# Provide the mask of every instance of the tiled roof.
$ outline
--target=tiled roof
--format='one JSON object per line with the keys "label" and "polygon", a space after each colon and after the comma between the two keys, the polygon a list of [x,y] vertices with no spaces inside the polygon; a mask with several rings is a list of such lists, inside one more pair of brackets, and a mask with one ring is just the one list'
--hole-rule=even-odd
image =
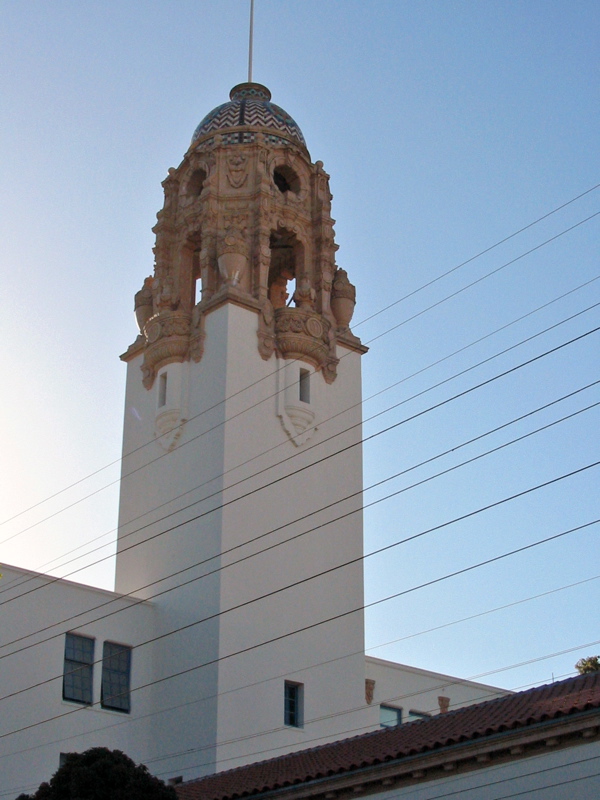
{"label": "tiled roof", "polygon": [[251,795],[313,780],[346,773],[409,756],[430,752],[447,746],[470,741],[588,710],[600,708],[600,673],[593,673],[524,691],[396,727],[384,729],[215,774],[179,785],[176,789],[179,800],[223,800]]}

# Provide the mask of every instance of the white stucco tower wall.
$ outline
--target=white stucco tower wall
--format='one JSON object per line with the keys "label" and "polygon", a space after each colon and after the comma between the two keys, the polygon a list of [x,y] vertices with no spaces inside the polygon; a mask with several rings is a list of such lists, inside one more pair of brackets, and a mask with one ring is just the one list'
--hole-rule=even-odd
{"label": "white stucco tower wall", "polygon": [[135,298],[141,334],[123,357],[128,362],[116,591],[150,600],[156,608],[157,632],[147,650],[154,663],[155,748],[163,775],[172,769],[185,778],[317,744],[375,725],[374,710],[365,703],[362,553],[361,344],[349,329],[355,289],[336,263],[328,178],[320,162],[312,163],[299,128],[259,84],[244,84],[232,90],[231,102],[212,111],[199,126],[183,162],[165,181],[165,206],[158,216],[155,272]]}

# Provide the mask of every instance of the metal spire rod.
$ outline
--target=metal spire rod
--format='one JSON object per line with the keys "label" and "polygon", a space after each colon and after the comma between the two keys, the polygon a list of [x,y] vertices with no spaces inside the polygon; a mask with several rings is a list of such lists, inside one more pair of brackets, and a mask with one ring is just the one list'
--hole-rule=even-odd
{"label": "metal spire rod", "polygon": [[249,37],[249,48],[248,71],[248,82],[251,83],[252,81],[252,68],[253,46],[253,35],[254,13],[254,0],[250,0],[250,14]]}

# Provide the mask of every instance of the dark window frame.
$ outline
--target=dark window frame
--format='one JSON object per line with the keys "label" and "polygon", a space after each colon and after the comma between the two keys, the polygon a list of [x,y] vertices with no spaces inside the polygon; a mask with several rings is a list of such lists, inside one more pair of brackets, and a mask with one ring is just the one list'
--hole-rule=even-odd
{"label": "dark window frame", "polygon": [[101,692],[101,708],[122,713],[131,713],[131,658],[132,650],[130,646],[108,641],[104,641],[103,648]]}
{"label": "dark window frame", "polygon": [[65,637],[65,642],[62,697],[65,701],[88,705],[93,705],[93,674],[95,639],[81,634],[67,633]]}
{"label": "dark window frame", "polygon": [[303,724],[304,687],[301,683],[285,681],[284,686],[284,724],[289,727],[302,728]]}

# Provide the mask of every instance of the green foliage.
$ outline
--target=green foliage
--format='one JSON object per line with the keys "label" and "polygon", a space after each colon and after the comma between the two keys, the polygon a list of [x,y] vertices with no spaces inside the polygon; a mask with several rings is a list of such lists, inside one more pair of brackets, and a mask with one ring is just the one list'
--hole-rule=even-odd
{"label": "green foliage", "polygon": [[68,754],[65,764],[59,768],[50,781],[42,783],[34,795],[20,795],[16,800],[176,800],[176,793],[172,787],[167,787],[163,782],[151,775],[145,766],[136,764],[121,751],[99,747],[80,753]]}
{"label": "green foliage", "polygon": [[596,655],[583,658],[576,663],[575,667],[579,674],[588,674],[600,671],[600,655]]}

